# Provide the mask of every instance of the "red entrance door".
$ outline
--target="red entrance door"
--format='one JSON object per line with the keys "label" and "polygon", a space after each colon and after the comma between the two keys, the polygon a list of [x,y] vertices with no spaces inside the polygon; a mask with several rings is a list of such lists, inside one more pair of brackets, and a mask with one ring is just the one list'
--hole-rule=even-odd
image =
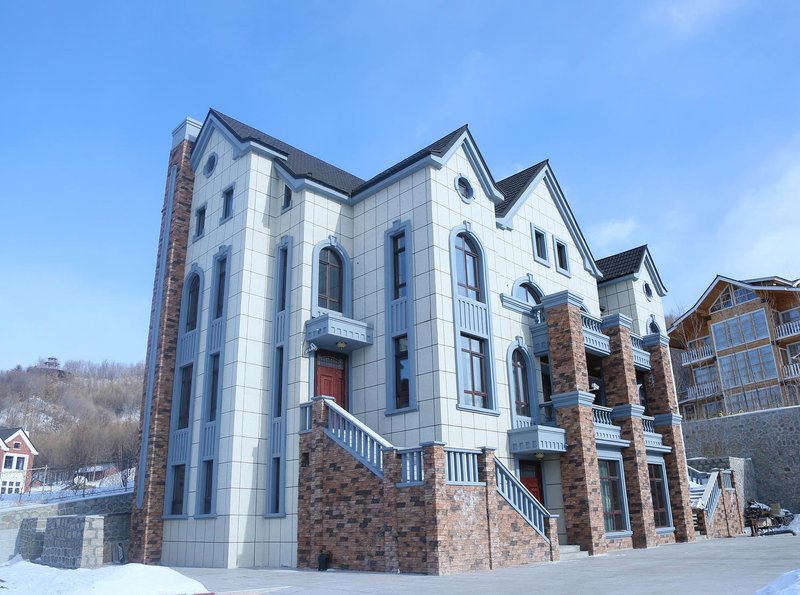
{"label": "red entrance door", "polygon": [[316,396],[329,396],[334,398],[336,403],[343,408],[347,410],[346,373],[346,358],[337,354],[325,352],[318,352],[316,356],[315,392]]}
{"label": "red entrance door", "polygon": [[540,503],[543,503],[543,488],[541,467],[541,463],[537,461],[520,461],[520,479],[522,483]]}

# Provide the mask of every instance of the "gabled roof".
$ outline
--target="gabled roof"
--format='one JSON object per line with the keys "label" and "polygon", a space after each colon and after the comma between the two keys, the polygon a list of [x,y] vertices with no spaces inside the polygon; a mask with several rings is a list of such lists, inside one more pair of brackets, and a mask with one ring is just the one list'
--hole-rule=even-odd
{"label": "gabled roof", "polygon": [[247,125],[216,110],[210,109],[208,114],[213,115],[229,129],[241,143],[251,141],[261,144],[282,154],[286,158],[280,162],[294,176],[300,178],[308,178],[349,195],[359,186],[363,184],[364,180],[260,131]]}
{"label": "gabled roof", "polygon": [[7,445],[13,442],[14,437],[19,436],[27,445],[32,454],[37,455],[39,454],[23,427],[14,427],[10,428],[0,428],[0,440],[5,447],[3,450],[7,450],[9,449]]}
{"label": "gabled roof", "polygon": [[598,265],[602,271],[604,277],[603,281],[608,281],[632,274],[638,272],[640,268],[648,247],[643,245],[638,247],[616,254],[597,260]]}
{"label": "gabled roof", "polygon": [[755,291],[766,292],[787,292],[800,294],[800,287],[792,286],[786,286],[782,284],[776,285],[763,285],[750,283],[751,281],[762,282],[766,279],[771,278],[763,278],[745,281],[738,280],[720,275],[717,275],[695,304],[690,309],[675,320],[668,330],[668,335],[674,331],[691,315],[696,312],[714,291],[717,286],[721,283],[729,284]]}
{"label": "gabled roof", "polygon": [[549,161],[544,160],[528,168],[497,182],[497,186],[502,192],[505,198],[501,203],[495,205],[495,212],[496,216],[501,217],[506,215],[510,211],[534,178],[548,165]]}

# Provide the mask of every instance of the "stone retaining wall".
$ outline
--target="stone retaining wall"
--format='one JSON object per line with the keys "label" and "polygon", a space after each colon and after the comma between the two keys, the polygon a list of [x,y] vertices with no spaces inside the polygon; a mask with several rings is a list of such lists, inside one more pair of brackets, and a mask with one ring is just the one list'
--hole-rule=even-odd
{"label": "stone retaining wall", "polygon": [[42,555],[40,559],[41,563],[58,568],[72,569],[81,568],[93,568],[102,566],[103,562],[104,520],[102,516],[96,515],[79,516],[60,516],[48,518],[44,535]]}

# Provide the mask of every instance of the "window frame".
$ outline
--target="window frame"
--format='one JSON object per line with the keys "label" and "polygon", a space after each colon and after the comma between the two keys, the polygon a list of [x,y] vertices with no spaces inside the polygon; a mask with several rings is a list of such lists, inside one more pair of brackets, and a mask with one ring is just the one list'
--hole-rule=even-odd
{"label": "window frame", "polygon": [[[510,405],[512,416],[512,427],[522,427],[527,422],[532,426],[539,425],[539,410],[540,404],[538,387],[536,383],[536,363],[522,337],[517,337],[515,341],[510,344],[507,354],[507,364]],[[518,394],[522,394],[527,398],[528,410],[528,416],[518,410]],[[523,366],[519,372],[514,360],[518,354]],[[519,379],[523,380],[521,388],[518,384]]]}
{"label": "window frame", "polygon": [[[553,261],[557,272],[571,278],[571,274],[569,258],[569,247],[567,242],[553,234],[553,245],[554,249],[553,256]],[[563,248],[564,259],[565,267],[561,267],[559,248]]]}
{"label": "window frame", "polygon": [[291,209],[293,205],[294,192],[288,184],[284,184],[284,188],[282,200],[281,205],[281,212],[287,211]]}
{"label": "window frame", "polygon": [[[597,463],[598,467],[598,478],[600,485],[600,495],[603,514],[604,526],[604,530],[606,537],[626,537],[631,535],[629,512],[627,503],[626,488],[623,463],[621,453],[603,453],[598,451]],[[619,510],[606,511],[606,501],[603,494],[603,489],[604,477],[602,473],[601,462],[615,464],[617,473],[617,476],[606,476],[606,480],[615,480],[617,487],[617,491],[619,498]],[[621,529],[616,527],[610,530],[606,528],[606,521],[609,516],[614,517],[619,516],[622,523]]]}
{"label": "window frame", "polygon": [[235,185],[230,185],[222,191],[222,203],[220,223],[221,224],[233,218],[234,211],[234,201]]}
{"label": "window frame", "polygon": [[[313,262],[311,296],[311,313],[312,317],[328,314],[350,318],[352,317],[352,262],[346,250],[338,240],[336,236],[329,236],[328,239],[316,244],[313,253]],[[320,259],[321,251],[326,248],[330,248],[336,253],[340,260],[342,275],[341,279],[342,299],[342,310],[338,311],[319,306],[319,281]]]}
{"label": "window frame", "polygon": [[204,238],[207,218],[207,204],[203,204],[195,210],[194,224],[195,230],[193,240],[197,240],[203,237]]}
{"label": "window frame", "polygon": [[[666,466],[663,457],[648,455],[647,460],[649,481],[651,493],[651,501],[653,502],[655,530],[657,534],[661,534],[674,532],[674,528],[669,490],[669,484]],[[650,466],[659,468],[661,472],[662,495],[664,503],[664,511],[666,524],[659,526],[656,520],[655,500],[653,497],[653,483],[650,471]]]}
{"label": "window frame", "polygon": [[[465,407],[478,410],[489,410],[491,404],[488,386],[489,377],[488,373],[486,339],[474,336],[467,333],[461,333],[458,349],[460,354],[462,368],[465,374],[460,393],[460,400]],[[483,389],[482,391],[476,390],[476,368],[477,368]],[[476,405],[476,395],[485,401],[485,405]],[[477,345],[478,351],[472,350],[473,342]],[[467,403],[467,395],[471,395],[471,403]],[[467,348],[464,347],[463,341],[467,341]]]}
{"label": "window frame", "polygon": [[[481,255],[473,240],[471,240],[469,235],[464,233],[459,233],[456,237],[456,262],[463,267],[464,278],[461,277],[462,268],[457,265],[455,278],[458,289],[458,295],[472,300],[478,302],[485,303],[485,297],[481,284]],[[470,268],[474,279],[474,286],[469,283]]]}

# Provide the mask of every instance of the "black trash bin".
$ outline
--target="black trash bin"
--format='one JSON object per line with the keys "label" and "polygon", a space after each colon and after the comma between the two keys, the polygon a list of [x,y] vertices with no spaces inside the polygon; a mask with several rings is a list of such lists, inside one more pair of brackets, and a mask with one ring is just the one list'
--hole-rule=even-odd
{"label": "black trash bin", "polygon": [[327,571],[328,567],[329,559],[329,554],[325,553],[318,554],[318,571]]}

